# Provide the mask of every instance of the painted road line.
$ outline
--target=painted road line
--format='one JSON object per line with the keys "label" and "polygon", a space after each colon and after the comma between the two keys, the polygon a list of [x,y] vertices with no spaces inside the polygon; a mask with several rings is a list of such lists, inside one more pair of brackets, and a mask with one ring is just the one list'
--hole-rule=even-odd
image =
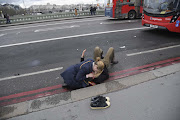
{"label": "painted road line", "polygon": [[78,25],[71,25],[73,26],[68,26],[56,27],[44,29],[40,29],[33,31],[36,32],[40,32],[49,31],[61,29],[66,29],[70,28],[81,27]]}
{"label": "painted road line", "polygon": [[144,54],[149,53],[160,51],[173,48],[180,47],[180,45],[175,45],[173,46],[172,46],[161,48],[151,50],[138,52],[137,53],[125,54],[128,56],[132,56]]}
{"label": "painted road line", "polygon": [[[53,86],[45,88],[35,90],[26,92],[19,93],[12,95],[1,97],[0,96],[0,100],[4,100],[13,98],[18,97],[19,97],[31,94],[35,94],[36,93],[50,90],[60,88],[63,86],[61,85],[56,85],[58,86]],[[108,75],[113,76],[119,74],[130,72],[132,72],[132,71],[144,68],[150,67],[156,65],[158,65],[164,63],[170,62],[175,60],[177,59],[170,59],[172,60],[168,60],[157,62],[156,63],[142,66],[129,69],[120,71],[118,72],[111,73]],[[180,60],[180,57],[179,58]]]}
{"label": "painted road line", "polygon": [[7,77],[3,78],[0,78],[0,81],[2,81],[6,80],[13,79],[17,78],[30,76],[39,74],[46,73],[59,70],[63,69],[63,67],[58,67],[60,68],[56,68],[47,70],[41,71],[30,73],[20,75],[16,76]]}
{"label": "painted road line", "polygon": [[[110,81],[122,78],[127,77],[132,75],[136,75],[137,74],[142,72],[140,71],[146,71],[144,70],[139,70],[129,73],[120,75],[113,77],[110,78],[106,81]],[[149,68],[148,68],[150,70],[154,70]]]}
{"label": "painted road line", "polygon": [[99,32],[93,33],[84,34],[69,36],[63,37],[53,38],[40,40],[32,41],[28,42],[18,43],[13,44],[5,45],[0,46],[0,48],[4,48],[8,47],[17,46],[31,44],[44,42],[53,41],[65,39],[75,38],[89,36],[97,35],[104,34],[112,33],[121,32],[129,31],[138,30],[147,29],[151,29],[148,27],[142,27],[138,28],[135,28],[125,29],[110,31]]}
{"label": "painted road line", "polygon": [[109,81],[119,79],[130,76],[145,72],[151,71],[152,70],[157,69],[168,66],[173,64],[180,63],[180,59],[179,61],[175,61],[168,63],[164,64],[151,67],[139,70],[135,71],[132,72],[132,71],[129,73],[124,74],[112,77],[111,77],[106,81]]}
{"label": "painted road line", "polygon": [[16,99],[9,101],[0,103],[0,106],[4,106],[18,103],[26,101],[35,99],[48,96],[61,93],[69,91],[70,90],[64,89],[59,89],[61,90],[56,90],[52,92],[49,92],[38,94],[34,96],[27,97]]}
{"label": "painted road line", "polygon": [[51,90],[60,88],[63,86],[61,85],[54,85],[56,86],[52,86],[48,87],[35,90],[25,92],[14,94],[8,96],[0,97],[0,101],[3,100],[15,98],[24,96],[32,94],[34,94],[42,92]]}
{"label": "painted road line", "polygon": [[117,74],[121,74],[127,72],[136,70],[145,68],[150,67],[157,65],[164,64],[165,63],[172,62],[178,60],[180,60],[180,57],[176,57],[176,58],[167,59],[167,60],[160,61],[153,63],[141,66],[132,68],[125,70],[120,71],[108,74],[111,76],[113,76]]}
{"label": "painted road line", "polygon": [[[174,58],[161,61],[150,64],[145,65],[133,68],[132,68],[125,70],[120,71],[108,74],[111,76],[119,75],[119,74],[131,72],[137,70],[139,70],[145,68],[154,67],[159,68],[158,66],[167,63],[165,64],[169,63],[173,63],[175,61],[180,61],[180,57],[176,57],[178,58]],[[57,86],[53,86],[49,87],[36,90],[25,92],[20,93],[13,95],[6,96],[4,97],[0,97],[0,100],[10,99],[16,97],[20,97],[26,95],[32,94],[45,91],[55,89],[60,88],[63,86],[61,85],[55,85]]]}
{"label": "painted road line", "polygon": [[[62,87],[62,85],[55,85],[57,86],[53,86],[49,87],[36,90],[20,93],[12,95],[1,97],[0,100],[5,100],[13,98],[17,98],[7,102],[2,102],[1,101],[0,106],[3,106],[17,103],[38,98],[52,95],[65,92],[70,91],[68,90],[64,89],[58,90],[55,89],[57,89]],[[131,71],[131,73],[126,73],[122,75],[117,75],[119,76],[112,77],[105,81],[105,82],[118,79],[126,77],[133,75],[135,75],[139,73],[150,71],[155,69],[160,68],[174,64],[179,63],[180,63],[180,60],[176,61],[174,61],[164,64],[159,64],[159,65],[147,68],[135,71]],[[37,95],[29,97],[19,98],[17,97],[24,97],[22,96],[32,95],[30,94],[36,94]],[[55,90],[56,91],[48,92],[48,90],[53,90],[54,88]],[[46,93],[41,93],[38,92],[44,92]],[[39,93],[38,95],[35,93]]]}
{"label": "painted road line", "polygon": [[140,20],[126,20],[128,21],[124,21],[112,22],[102,22],[100,23],[101,25],[106,24],[118,24],[125,23],[138,22]]}
{"label": "painted road line", "polygon": [[19,27],[12,27],[8,29],[6,29],[0,30],[1,31],[15,30],[21,29],[32,28],[41,27],[53,25],[67,24],[76,23],[87,22],[99,20],[105,20],[103,19],[91,19],[89,20],[90,19],[86,20],[77,21],[65,22],[55,23],[49,24],[37,25],[33,26]]}
{"label": "painted road line", "polygon": [[[70,90],[64,89],[59,89],[61,90],[57,90],[50,92],[48,92],[48,91],[44,93],[36,94],[37,95],[27,97],[19,98],[15,97],[18,99],[14,99],[9,101],[4,102],[0,102],[0,106],[4,106],[12,104],[14,104],[26,101],[35,99],[43,97],[50,96],[55,94],[64,93],[62,92],[67,92]],[[118,79],[134,75],[145,72],[153,70],[157,68],[159,68],[167,66],[178,63],[180,63],[180,59],[179,61],[177,61],[161,65],[160,65],[153,67],[148,68],[136,71],[134,71],[130,73],[128,73],[121,75],[113,77],[112,77],[109,79],[105,81],[105,82]]]}

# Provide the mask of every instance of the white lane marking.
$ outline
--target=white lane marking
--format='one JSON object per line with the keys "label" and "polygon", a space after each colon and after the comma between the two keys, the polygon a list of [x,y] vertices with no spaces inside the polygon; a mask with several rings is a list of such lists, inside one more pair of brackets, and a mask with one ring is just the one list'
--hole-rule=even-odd
{"label": "white lane marking", "polygon": [[1,37],[7,34],[0,34],[0,38]]}
{"label": "white lane marking", "polygon": [[15,30],[20,29],[31,28],[40,27],[54,25],[67,24],[74,23],[78,23],[92,21],[101,20],[105,20],[103,19],[92,19],[94,20],[91,19],[89,20],[75,21],[68,22],[64,22],[49,24],[47,24],[43,25],[45,24],[41,25],[32,26],[20,27],[12,28],[0,30],[1,31]]}
{"label": "white lane marking", "polygon": [[13,44],[5,45],[0,46],[0,48],[10,47],[14,46],[18,46],[22,45],[31,44],[43,42],[52,41],[65,39],[74,38],[87,36],[98,35],[102,34],[113,33],[127,31],[137,30],[146,29],[151,29],[148,27],[139,27],[141,28],[137,28],[125,29],[119,30],[109,31],[101,32],[93,33],[83,34],[70,36],[55,38],[53,38],[41,40],[32,41],[28,42],[18,43]]}
{"label": "white lane marking", "polygon": [[31,76],[39,74],[51,72],[63,69],[63,67],[57,67],[59,68],[55,68],[47,70],[35,72],[31,73],[23,74],[18,76],[14,76],[2,78],[0,78],[0,82],[1,81],[12,79],[24,77]]}
{"label": "white lane marking", "polygon": [[60,29],[65,29],[77,27],[81,27],[78,25],[75,25],[71,26],[67,26],[57,27],[44,29],[40,29],[33,31],[36,32],[48,31]]}
{"label": "white lane marking", "polygon": [[155,49],[153,50],[143,51],[135,53],[127,54],[125,55],[129,56],[133,56],[147,53],[152,53],[153,52],[160,51],[173,48],[180,47],[180,45],[173,45],[175,46],[171,46],[162,48]]}
{"label": "white lane marking", "polygon": [[103,22],[99,24],[114,24],[125,23],[138,22],[140,20],[130,20],[126,21],[119,21],[115,22],[117,21],[113,22]]}

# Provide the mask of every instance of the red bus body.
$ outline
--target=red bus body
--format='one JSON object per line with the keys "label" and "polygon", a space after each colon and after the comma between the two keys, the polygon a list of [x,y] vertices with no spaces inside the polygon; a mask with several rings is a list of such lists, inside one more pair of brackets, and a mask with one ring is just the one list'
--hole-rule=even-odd
{"label": "red bus body", "polygon": [[[150,12],[145,11],[145,10],[143,11],[142,20],[142,25],[145,26],[155,28],[166,29],[172,32],[176,32],[180,33],[180,11],[178,11],[179,8],[178,7],[180,6],[175,7],[178,8],[177,10],[175,8],[174,11],[171,11],[166,13],[167,10],[163,11],[162,12],[158,14],[154,14]],[[178,0],[177,3],[179,4],[180,4],[180,3],[178,3],[180,1]],[[176,5],[177,4],[173,5],[176,6]]]}
{"label": "red bus body", "polygon": [[[143,1],[141,0],[132,0],[134,1],[126,0],[127,1],[123,0],[114,0],[112,1],[112,5],[110,8],[109,6],[105,7],[105,16],[111,17],[114,18],[128,18],[133,19],[137,17],[140,17],[142,14],[143,7],[142,4],[143,6]],[[135,5],[136,3],[134,2],[139,1],[139,5]]]}

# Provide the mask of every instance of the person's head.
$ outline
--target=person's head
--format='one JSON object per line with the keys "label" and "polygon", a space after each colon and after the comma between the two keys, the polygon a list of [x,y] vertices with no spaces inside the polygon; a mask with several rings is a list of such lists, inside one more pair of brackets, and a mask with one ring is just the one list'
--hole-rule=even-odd
{"label": "person's head", "polygon": [[95,63],[94,61],[93,70],[95,73],[95,77],[97,77],[103,72],[104,68],[104,64],[100,59],[100,57],[97,57]]}

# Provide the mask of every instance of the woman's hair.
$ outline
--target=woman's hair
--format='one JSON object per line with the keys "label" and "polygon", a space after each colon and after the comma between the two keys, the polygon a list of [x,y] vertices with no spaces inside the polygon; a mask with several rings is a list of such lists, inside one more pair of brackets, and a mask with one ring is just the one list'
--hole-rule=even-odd
{"label": "woman's hair", "polygon": [[95,79],[97,77],[103,72],[104,68],[104,64],[101,60],[100,57],[97,57],[95,63],[96,66],[97,64],[97,70],[98,68],[99,72],[95,74]]}

